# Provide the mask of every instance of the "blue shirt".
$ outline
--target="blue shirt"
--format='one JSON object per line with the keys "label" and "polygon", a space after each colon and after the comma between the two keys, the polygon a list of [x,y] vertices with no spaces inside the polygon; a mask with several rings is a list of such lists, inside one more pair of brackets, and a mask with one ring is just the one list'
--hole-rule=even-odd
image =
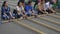
{"label": "blue shirt", "polygon": [[10,7],[5,7],[7,8],[3,7],[1,9],[2,14],[7,13],[11,12],[10,11]]}
{"label": "blue shirt", "polygon": [[33,9],[33,7],[29,5],[27,5],[25,6],[25,10],[27,13],[30,9],[31,12]]}

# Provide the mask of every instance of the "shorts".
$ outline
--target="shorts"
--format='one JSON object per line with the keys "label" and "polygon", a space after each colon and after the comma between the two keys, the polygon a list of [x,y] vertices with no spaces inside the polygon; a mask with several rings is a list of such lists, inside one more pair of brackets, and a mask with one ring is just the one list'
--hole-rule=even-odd
{"label": "shorts", "polygon": [[34,15],[37,14],[37,11],[31,12],[27,11],[25,14],[28,16],[32,16],[32,13],[34,13]]}
{"label": "shorts", "polygon": [[49,13],[53,13],[53,11],[52,11],[48,9],[49,10],[45,10]]}
{"label": "shorts", "polygon": [[2,14],[1,13],[1,18],[4,19],[9,19],[11,17],[9,13],[6,13],[6,15]]}
{"label": "shorts", "polygon": [[16,14],[12,14],[13,17],[18,18],[22,17],[24,15],[20,14],[21,15]]}

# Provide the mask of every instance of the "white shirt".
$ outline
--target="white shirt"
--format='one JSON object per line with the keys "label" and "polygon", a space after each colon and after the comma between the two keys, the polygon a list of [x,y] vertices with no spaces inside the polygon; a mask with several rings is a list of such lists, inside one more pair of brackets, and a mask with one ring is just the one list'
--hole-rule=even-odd
{"label": "white shirt", "polygon": [[17,11],[21,11],[18,13],[22,13],[20,12],[24,11],[24,7],[22,6],[20,7],[18,6],[16,7]]}
{"label": "white shirt", "polygon": [[48,10],[48,8],[52,8],[52,4],[51,6],[50,2],[48,2],[44,4],[44,10]]}
{"label": "white shirt", "polygon": [[44,4],[44,10],[47,10],[50,6],[50,2],[48,2]]}

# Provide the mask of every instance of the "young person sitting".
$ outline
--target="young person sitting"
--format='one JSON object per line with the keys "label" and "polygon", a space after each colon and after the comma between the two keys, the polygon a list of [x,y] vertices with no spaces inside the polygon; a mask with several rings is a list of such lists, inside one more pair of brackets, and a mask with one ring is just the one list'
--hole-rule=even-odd
{"label": "young person sitting", "polygon": [[[16,7],[16,12],[15,13],[17,14],[17,18],[23,17],[23,18],[27,18],[27,16],[26,17],[25,10],[24,10],[24,6],[23,6],[22,2],[18,2],[17,7]],[[16,12],[17,12],[17,13]]]}
{"label": "young person sitting", "polygon": [[25,6],[25,10],[27,15],[30,16],[35,16],[36,18],[36,13],[33,7],[32,6],[32,1],[30,1],[29,0],[28,5]]}
{"label": "young person sitting", "polygon": [[38,12],[38,14],[44,14],[48,13],[44,11],[44,7],[43,2],[42,0],[39,2],[38,2],[36,6],[35,7],[35,8]]}
{"label": "young person sitting", "polygon": [[1,18],[4,19],[9,19],[14,18],[12,15],[11,10],[10,12],[10,7],[8,6],[8,2],[6,1],[4,1],[1,8]]}
{"label": "young person sitting", "polygon": [[55,13],[55,12],[52,8],[52,4],[51,6],[50,1],[46,1],[44,5],[44,11],[47,11],[49,13]]}
{"label": "young person sitting", "polygon": [[58,2],[58,7],[60,10],[60,0],[56,1]]}
{"label": "young person sitting", "polygon": [[59,8],[57,7],[58,5],[58,0],[51,0],[50,4],[51,4],[53,9]]}

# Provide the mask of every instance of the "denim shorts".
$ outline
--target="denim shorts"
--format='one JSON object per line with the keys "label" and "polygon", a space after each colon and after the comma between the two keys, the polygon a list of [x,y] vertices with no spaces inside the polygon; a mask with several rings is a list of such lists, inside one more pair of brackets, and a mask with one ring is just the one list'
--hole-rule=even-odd
{"label": "denim shorts", "polygon": [[[26,15],[31,16],[32,14],[32,12],[29,12],[29,11],[25,13]],[[34,15],[38,14],[37,13],[37,11],[34,11]]]}
{"label": "denim shorts", "polygon": [[1,18],[4,19],[8,19],[9,16],[10,19],[10,14],[8,13],[6,13],[5,17],[4,14],[1,14]]}

